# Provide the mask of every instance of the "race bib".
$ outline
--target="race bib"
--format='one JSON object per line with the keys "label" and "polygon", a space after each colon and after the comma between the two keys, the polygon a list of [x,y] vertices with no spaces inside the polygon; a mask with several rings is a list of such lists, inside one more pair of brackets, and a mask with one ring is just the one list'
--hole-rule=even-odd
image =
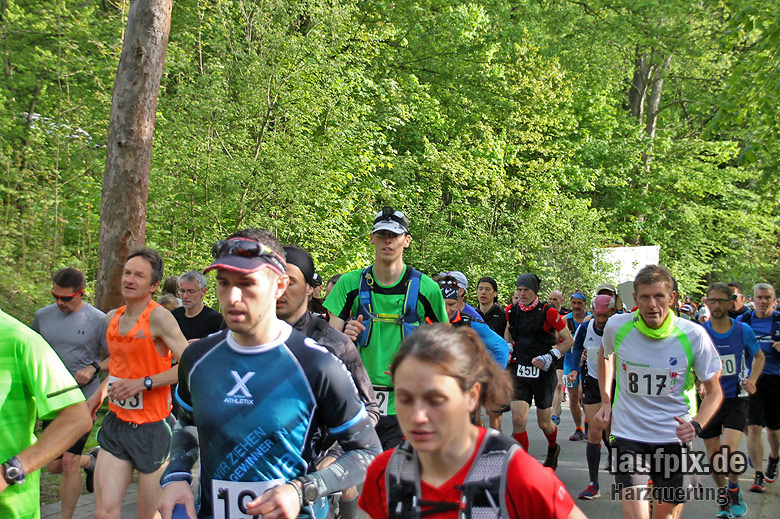
{"label": "race bib", "polygon": [[565,387],[570,388],[576,387],[574,386],[577,385],[577,382],[572,382],[566,375],[564,378],[564,383]]}
{"label": "race bib", "polygon": [[[143,409],[143,390],[137,394],[127,399],[120,400],[109,397],[109,402],[118,407],[129,410],[136,410]],[[108,376],[108,388],[115,382],[122,379],[112,376]]]}
{"label": "race bib", "polygon": [[624,364],[620,372],[620,385],[621,389],[638,396],[655,397],[668,397],[671,393],[671,387],[676,380],[672,379],[667,369],[632,366]]}
{"label": "race bib", "polygon": [[731,376],[737,374],[737,366],[736,359],[734,354],[730,354],[726,355],[721,355],[720,357],[722,365],[722,376]]}
{"label": "race bib", "polygon": [[518,365],[517,376],[523,378],[539,378],[539,369],[534,366],[522,365]]}
{"label": "race bib", "polygon": [[386,416],[388,413],[388,406],[391,389],[383,386],[373,386],[374,392],[379,408],[379,412],[380,416]]}
{"label": "race bib", "polygon": [[212,480],[212,489],[213,515],[215,519],[237,519],[258,518],[258,515],[251,515],[247,513],[247,505],[268,490],[286,483],[283,479],[275,479],[270,481],[252,482],[239,482],[216,480]]}

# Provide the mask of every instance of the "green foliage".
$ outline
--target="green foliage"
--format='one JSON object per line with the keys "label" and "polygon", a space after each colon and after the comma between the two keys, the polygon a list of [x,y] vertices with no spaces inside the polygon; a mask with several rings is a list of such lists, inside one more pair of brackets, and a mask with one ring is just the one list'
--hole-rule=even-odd
{"label": "green foliage", "polygon": [[[309,248],[323,277],[368,264],[374,255],[367,238],[375,212],[385,203],[403,209],[411,219],[413,239],[407,262],[431,274],[458,268],[473,280],[492,274],[507,297],[519,271],[537,271],[545,281],[543,289],[590,290],[613,274],[594,250],[607,245],[661,245],[662,261],[672,267],[685,291],[697,291],[714,279],[779,282],[777,213],[780,206],[772,165],[777,163],[777,9],[776,3],[596,0],[585,2],[553,0],[498,1],[307,1],[185,0],[174,3],[171,32],[158,106],[147,215],[147,244],[163,251],[169,274],[206,266],[212,242],[242,226],[272,228],[283,242]],[[95,279],[101,185],[112,88],[129,3],[6,0],[0,23],[4,70],[0,78],[0,201],[0,259],[21,278],[3,286],[4,303],[24,317],[45,301],[50,271],[65,265],[79,266]],[[648,139],[643,120],[630,112],[628,91],[640,55],[657,68],[670,56],[654,139]]]}

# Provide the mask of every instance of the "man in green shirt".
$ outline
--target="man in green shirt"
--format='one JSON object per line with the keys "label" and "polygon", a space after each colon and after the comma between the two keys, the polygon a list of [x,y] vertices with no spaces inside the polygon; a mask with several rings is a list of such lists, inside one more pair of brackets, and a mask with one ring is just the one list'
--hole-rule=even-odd
{"label": "man in green shirt", "polygon": [[[40,517],[40,468],[63,452],[92,427],[92,420],[83,395],[73,377],[57,355],[41,336],[12,317],[0,311],[0,421],[3,425],[0,430],[0,517],[7,519]],[[33,433],[36,417],[53,420],[37,441]]]}
{"label": "man in green shirt", "polygon": [[425,322],[448,322],[446,308],[439,286],[429,277],[404,264],[403,253],[410,243],[409,222],[401,211],[386,207],[376,215],[370,239],[375,248],[375,260],[373,265],[346,273],[340,278],[326,299],[325,306],[329,313],[331,326],[344,333],[357,342],[360,354],[374,388],[381,414],[376,428],[384,450],[400,445],[402,434],[396,417],[391,376],[386,373],[404,337]]}

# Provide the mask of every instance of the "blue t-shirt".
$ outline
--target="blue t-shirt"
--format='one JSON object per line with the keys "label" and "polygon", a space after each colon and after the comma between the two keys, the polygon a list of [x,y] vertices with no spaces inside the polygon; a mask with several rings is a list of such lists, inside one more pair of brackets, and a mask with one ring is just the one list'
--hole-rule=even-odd
{"label": "blue t-shirt", "polygon": [[774,311],[768,318],[759,318],[755,317],[755,312],[749,311],[739,316],[736,320],[749,324],[755,334],[756,339],[765,356],[765,362],[762,374],[780,375],[780,352],[773,348],[772,343],[780,340],[780,312]]}
{"label": "blue t-shirt", "polygon": [[711,337],[721,358],[722,368],[720,382],[723,392],[724,398],[734,398],[748,395],[741,387],[741,382],[751,374],[752,360],[759,350],[759,346],[753,331],[747,324],[730,319],[732,325],[727,333],[721,334],[714,331],[709,321],[704,323],[705,329]]}
{"label": "blue t-shirt", "polygon": [[[229,331],[219,332],[189,346],[181,358],[176,396],[184,411],[191,415],[198,430],[201,465],[198,518],[233,517],[241,506],[267,489],[316,470],[313,459],[320,453],[319,443],[325,428],[339,440],[372,425],[350,376],[343,364],[323,347],[286,324],[281,337],[272,343],[253,347],[238,346]],[[323,499],[301,510],[300,517],[321,517],[328,511]],[[169,471],[177,471],[177,467],[169,467]]]}

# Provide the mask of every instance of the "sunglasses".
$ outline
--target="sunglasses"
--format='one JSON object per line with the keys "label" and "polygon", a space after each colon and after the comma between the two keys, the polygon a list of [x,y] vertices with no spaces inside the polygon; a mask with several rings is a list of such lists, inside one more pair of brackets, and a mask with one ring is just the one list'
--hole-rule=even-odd
{"label": "sunglasses", "polygon": [[66,296],[62,296],[58,295],[53,292],[51,292],[52,296],[56,299],[54,300],[60,300],[66,303],[72,301],[74,297],[83,293],[85,289],[82,289],[78,291],[71,295]]}
{"label": "sunglasses", "polygon": [[212,247],[212,255],[215,260],[228,255],[232,255],[251,258],[266,255],[274,255],[273,251],[267,246],[253,240],[237,239],[230,240],[221,240],[215,243]]}

